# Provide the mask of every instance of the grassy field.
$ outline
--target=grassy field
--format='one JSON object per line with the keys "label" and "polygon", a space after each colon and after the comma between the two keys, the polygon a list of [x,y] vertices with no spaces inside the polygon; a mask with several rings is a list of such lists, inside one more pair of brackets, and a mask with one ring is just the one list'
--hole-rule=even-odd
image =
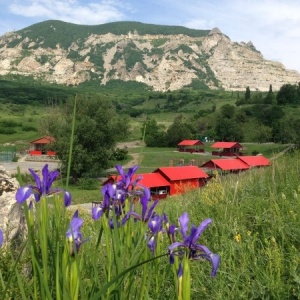
{"label": "grassy field", "polygon": [[[299,182],[300,172],[300,152],[286,153],[272,162],[272,166],[260,169],[254,169],[240,174],[217,177],[211,181],[203,188],[189,192],[184,195],[167,198],[159,203],[155,210],[157,214],[165,213],[168,217],[170,224],[178,225],[178,218],[184,211],[189,214],[190,222],[196,226],[206,218],[211,218],[213,222],[200,237],[198,243],[207,246],[211,251],[220,255],[221,261],[216,278],[210,278],[211,268],[209,262],[200,260],[191,261],[191,299],[195,300],[202,299],[228,300],[235,299],[257,299],[262,300],[279,299],[300,300],[300,283],[299,279],[300,269],[299,251],[300,247],[300,201],[300,186]],[[82,209],[79,214],[84,220],[82,231],[83,236],[91,238],[81,248],[79,255],[82,259],[82,268],[80,274],[82,279],[80,293],[88,294],[95,276],[102,282],[106,282],[107,248],[106,241],[96,248],[97,238],[101,222],[92,220],[90,214]],[[147,276],[147,283],[149,299],[176,299],[173,277],[168,258],[164,257],[160,259],[158,269],[153,276]],[[143,276],[143,272],[153,270],[153,264],[137,269],[136,278],[131,285],[127,286],[133,296],[139,293],[141,283],[139,276]],[[1,249],[0,261],[2,266],[3,281],[7,282],[7,271],[9,267],[9,253],[5,254],[5,250]],[[18,280],[13,277],[9,291],[11,295],[17,296],[19,292]],[[161,237],[161,247],[166,247],[167,239]],[[120,235],[119,243],[122,239],[122,227],[117,231]],[[25,292],[30,288],[30,284],[25,286]],[[122,261],[128,261],[123,255]]]}
{"label": "grassy field", "polygon": [[7,143],[16,144],[17,149],[20,150],[25,147],[28,147],[28,142],[35,139],[39,137],[39,125],[40,121],[47,112],[46,107],[34,106],[27,105],[5,104],[1,104],[0,121],[0,145]]}

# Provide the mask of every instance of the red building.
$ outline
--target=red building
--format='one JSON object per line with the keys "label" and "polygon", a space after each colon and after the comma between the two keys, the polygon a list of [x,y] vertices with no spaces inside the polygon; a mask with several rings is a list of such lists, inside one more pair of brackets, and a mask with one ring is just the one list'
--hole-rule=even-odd
{"label": "red building", "polygon": [[53,137],[49,136],[45,136],[30,142],[30,149],[29,154],[32,156],[43,155],[54,156],[57,154],[53,151],[49,150],[49,144],[50,144],[56,141],[55,140]]}
{"label": "red building", "polygon": [[241,151],[243,147],[242,145],[236,142],[215,142],[211,147],[216,149],[216,148],[220,150],[218,150],[212,151],[212,155],[225,156],[240,156],[244,154]]}
{"label": "red building", "polygon": [[210,177],[202,170],[196,166],[180,166],[178,167],[162,167],[155,170],[154,173],[158,173],[162,175],[170,184],[170,188],[169,193],[170,195],[181,194],[193,189],[196,189],[206,184],[206,180]]}
{"label": "red building", "polygon": [[241,160],[234,158],[230,159],[213,159],[203,164],[201,167],[206,169],[215,170],[220,170],[226,172],[233,173],[237,173],[249,169],[249,166]]}
{"label": "red building", "polygon": [[236,158],[242,161],[247,164],[250,168],[257,167],[262,167],[269,166],[271,165],[270,160],[265,157],[262,155],[258,155],[256,156],[240,156]]}
{"label": "red building", "polygon": [[203,145],[204,147],[204,143],[199,140],[182,140],[178,145],[178,151],[181,152],[191,152],[189,153],[198,152],[204,152]]}
{"label": "red building", "polygon": [[[138,183],[150,189],[150,191],[152,199],[159,199],[166,198],[169,193],[170,189],[170,183],[159,173],[147,173],[143,174],[136,174],[134,175],[132,181],[136,180],[139,176],[141,179]],[[104,185],[108,183],[113,183],[122,179],[120,175],[112,175],[102,184]]]}

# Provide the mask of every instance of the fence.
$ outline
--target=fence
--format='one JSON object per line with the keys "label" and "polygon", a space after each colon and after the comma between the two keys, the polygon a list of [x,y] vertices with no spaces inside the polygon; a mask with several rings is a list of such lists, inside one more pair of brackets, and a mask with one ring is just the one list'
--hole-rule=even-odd
{"label": "fence", "polygon": [[16,157],[16,148],[14,147],[0,147],[0,162],[6,162],[13,161]]}

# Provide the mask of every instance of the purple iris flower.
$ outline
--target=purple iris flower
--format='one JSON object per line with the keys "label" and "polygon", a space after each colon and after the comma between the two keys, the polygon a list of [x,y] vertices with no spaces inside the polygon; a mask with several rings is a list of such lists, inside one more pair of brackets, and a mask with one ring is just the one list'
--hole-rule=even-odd
{"label": "purple iris flower", "polygon": [[68,230],[66,233],[66,237],[71,244],[72,242],[71,250],[70,252],[73,257],[75,253],[75,250],[77,254],[79,250],[81,245],[89,239],[82,240],[82,234],[80,230],[83,224],[83,220],[78,216],[78,210],[76,210],[69,225]]}
{"label": "purple iris flower", "polygon": [[187,252],[189,259],[194,260],[198,260],[203,258],[211,262],[212,266],[212,271],[211,276],[215,276],[220,263],[220,259],[219,255],[212,253],[207,247],[203,245],[197,244],[197,242],[203,232],[212,221],[211,219],[207,219],[202,222],[198,227],[192,225],[189,236],[187,233],[189,221],[189,216],[185,211],[179,219],[180,225],[180,231],[184,242],[176,242],[169,246],[170,260],[171,264],[174,260],[173,255],[183,256]]}
{"label": "purple iris flower", "polygon": [[156,201],[155,200],[148,210],[148,204],[150,201],[150,191],[149,189],[145,187],[143,191],[143,194],[140,199],[140,202],[142,206],[142,214],[140,215],[133,211],[129,212],[129,215],[133,216],[136,220],[140,220],[144,222],[148,222],[152,215],[154,209],[158,203],[158,201]]}
{"label": "purple iris flower", "polygon": [[162,228],[163,222],[163,217],[160,216],[154,213],[153,214],[149,221],[148,222],[148,226],[150,230],[151,234],[147,244],[148,248],[154,253],[156,248],[156,241],[155,237],[157,233],[162,231],[164,229]]}
{"label": "purple iris flower", "polygon": [[124,189],[128,189],[132,182],[131,183],[133,176],[138,168],[138,166],[136,165],[129,169],[126,175],[121,165],[116,165],[116,168],[120,175],[121,175],[121,179],[118,183],[123,186]]}
{"label": "purple iris flower", "polygon": [[92,218],[95,220],[99,220],[97,219],[101,218],[104,213],[108,213],[110,208],[111,202],[111,198],[114,194],[114,189],[112,184],[108,184],[104,186],[103,186],[102,190],[103,198],[102,204],[99,206],[94,207],[92,210]]}
{"label": "purple iris flower", "polygon": [[0,249],[2,247],[4,240],[4,238],[2,230],[0,228]]}
{"label": "purple iris flower", "polygon": [[42,170],[42,180],[32,169],[28,169],[32,175],[34,179],[36,184],[35,186],[31,185],[25,186],[18,189],[16,195],[16,199],[18,203],[22,203],[25,201],[33,194],[37,203],[40,200],[42,196],[47,196],[62,192],[64,193],[64,203],[67,208],[71,203],[71,194],[68,192],[61,189],[50,189],[55,179],[59,176],[59,172],[57,170],[49,171],[47,163]]}

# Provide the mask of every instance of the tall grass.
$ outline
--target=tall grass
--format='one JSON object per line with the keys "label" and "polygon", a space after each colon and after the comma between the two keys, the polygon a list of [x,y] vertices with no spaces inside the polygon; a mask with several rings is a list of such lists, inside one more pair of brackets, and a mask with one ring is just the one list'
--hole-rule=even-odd
{"label": "tall grass", "polygon": [[188,211],[195,223],[209,216],[214,219],[214,225],[207,229],[204,242],[214,246],[213,252],[217,250],[221,257],[221,262],[218,275],[213,281],[207,277],[207,265],[195,265],[194,274],[192,281],[193,299],[300,299],[300,258],[299,254],[300,242],[300,153],[299,152],[286,155],[274,161],[271,167],[264,169],[254,169],[238,175],[232,175],[216,179],[198,191],[166,201],[163,206],[165,211],[172,214],[175,219],[181,210]]}

